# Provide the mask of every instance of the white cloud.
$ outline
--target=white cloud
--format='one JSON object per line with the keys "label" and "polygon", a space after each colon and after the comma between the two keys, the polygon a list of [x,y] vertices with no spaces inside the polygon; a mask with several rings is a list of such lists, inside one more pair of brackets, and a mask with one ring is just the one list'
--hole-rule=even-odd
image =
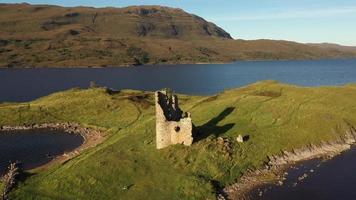
{"label": "white cloud", "polygon": [[339,8],[335,8],[319,9],[297,10],[288,10],[274,11],[274,13],[252,13],[237,15],[218,17],[214,18],[214,20],[221,21],[242,21],[255,20],[259,20],[290,19],[313,18],[317,18],[330,17],[339,16],[349,14],[356,14],[356,7],[343,7]]}

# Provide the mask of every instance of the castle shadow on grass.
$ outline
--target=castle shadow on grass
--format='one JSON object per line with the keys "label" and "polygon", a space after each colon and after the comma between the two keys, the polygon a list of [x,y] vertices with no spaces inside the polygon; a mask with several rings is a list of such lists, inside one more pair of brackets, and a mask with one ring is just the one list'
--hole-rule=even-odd
{"label": "castle shadow on grass", "polygon": [[197,142],[210,136],[210,135],[214,135],[217,137],[225,133],[234,127],[235,123],[230,123],[220,126],[216,125],[223,120],[235,110],[235,107],[229,107],[225,109],[219,114],[219,115],[213,118],[206,123],[200,126],[195,127],[194,132],[194,142]]}

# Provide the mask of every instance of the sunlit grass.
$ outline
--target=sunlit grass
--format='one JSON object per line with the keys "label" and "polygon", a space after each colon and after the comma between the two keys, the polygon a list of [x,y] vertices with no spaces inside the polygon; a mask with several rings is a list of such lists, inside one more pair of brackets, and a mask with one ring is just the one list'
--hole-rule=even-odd
{"label": "sunlit grass", "polygon": [[[54,94],[29,103],[0,105],[0,125],[14,125],[26,123],[68,122],[76,122],[86,125],[100,127],[108,130],[108,139],[98,147],[88,150],[65,164],[52,166],[47,171],[32,171],[36,173],[21,184],[10,196],[15,199],[207,199],[214,199],[215,188],[235,182],[248,168],[259,168],[266,162],[268,155],[277,154],[284,150],[303,147],[311,143],[317,144],[322,141],[333,140],[344,134],[351,125],[356,125],[356,89],[355,85],[336,87],[304,88],[282,84],[271,81],[265,81],[234,90],[228,90],[215,97],[179,96],[182,108],[191,112],[200,137],[191,147],[177,145],[161,150],[155,150],[155,125],[153,93],[128,90],[113,93],[101,88],[83,90],[75,89]],[[236,138],[239,134],[250,137],[245,143],[237,143]],[[222,143],[217,137],[228,138],[228,144]]]}

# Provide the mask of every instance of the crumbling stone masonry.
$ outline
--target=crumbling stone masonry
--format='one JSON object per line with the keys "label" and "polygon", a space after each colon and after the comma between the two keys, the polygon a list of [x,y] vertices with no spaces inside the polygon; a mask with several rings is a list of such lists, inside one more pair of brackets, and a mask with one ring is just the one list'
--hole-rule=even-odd
{"label": "crumbling stone masonry", "polygon": [[192,130],[193,126],[191,118],[190,113],[185,113],[179,108],[178,103],[178,99],[176,95],[168,94],[167,95],[167,91],[158,91],[155,93],[156,119],[156,145],[157,149],[161,149],[174,144],[183,144],[189,146],[193,143]]}

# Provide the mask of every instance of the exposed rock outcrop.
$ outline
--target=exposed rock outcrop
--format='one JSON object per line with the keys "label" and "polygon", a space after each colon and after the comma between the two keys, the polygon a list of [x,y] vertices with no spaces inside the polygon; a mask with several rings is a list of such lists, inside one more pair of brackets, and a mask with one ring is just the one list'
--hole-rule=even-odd
{"label": "exposed rock outcrop", "polygon": [[176,95],[168,94],[167,95],[167,91],[159,91],[155,93],[156,109],[156,145],[157,149],[161,149],[174,144],[183,144],[189,146],[191,145],[193,141],[192,132],[193,126],[191,118],[190,113],[185,113],[179,108],[178,103],[178,99]]}

